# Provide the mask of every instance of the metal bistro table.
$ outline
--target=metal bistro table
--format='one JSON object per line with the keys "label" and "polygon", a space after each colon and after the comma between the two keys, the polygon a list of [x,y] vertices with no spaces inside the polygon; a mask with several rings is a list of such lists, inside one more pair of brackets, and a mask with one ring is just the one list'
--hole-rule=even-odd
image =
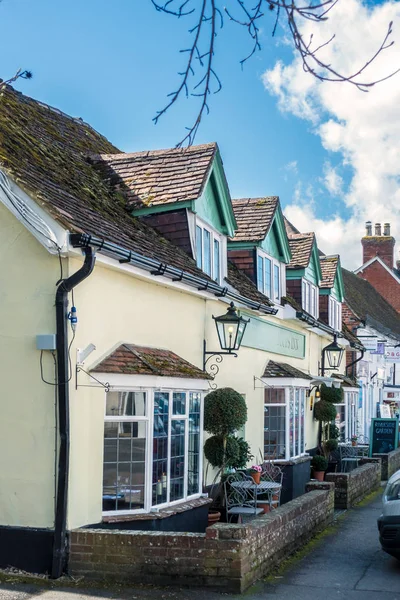
{"label": "metal bistro table", "polygon": [[268,494],[268,502],[271,508],[272,503],[272,499],[273,495],[277,493],[281,488],[281,484],[275,482],[269,481],[260,481],[259,485],[252,481],[247,479],[240,481],[231,481],[230,485],[235,489],[247,493],[251,496],[252,494],[252,501],[254,505],[254,508],[252,508],[253,513],[257,514],[263,510],[257,508],[257,496],[261,494]]}
{"label": "metal bistro table", "polygon": [[346,473],[349,467],[358,467],[360,460],[368,456],[369,450],[369,446],[366,444],[358,444],[354,446],[350,444],[346,443],[340,443],[339,447],[341,466],[341,471]]}

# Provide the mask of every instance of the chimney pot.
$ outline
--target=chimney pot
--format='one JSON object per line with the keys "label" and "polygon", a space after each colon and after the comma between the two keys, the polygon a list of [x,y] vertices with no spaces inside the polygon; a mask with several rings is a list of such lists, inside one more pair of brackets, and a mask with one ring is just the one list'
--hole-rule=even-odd
{"label": "chimney pot", "polygon": [[365,224],[366,230],[366,236],[372,236],[372,225],[371,221],[367,221]]}
{"label": "chimney pot", "polygon": [[375,223],[375,236],[380,237],[381,235],[381,223]]}
{"label": "chimney pot", "polygon": [[385,223],[384,226],[384,236],[390,236],[390,223]]}

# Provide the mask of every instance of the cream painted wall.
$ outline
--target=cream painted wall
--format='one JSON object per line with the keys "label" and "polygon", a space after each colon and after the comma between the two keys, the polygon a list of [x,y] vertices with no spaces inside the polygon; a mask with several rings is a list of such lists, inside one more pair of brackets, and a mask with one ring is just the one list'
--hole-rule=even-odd
{"label": "cream painted wall", "polygon": [[[60,275],[58,259],[47,252],[4,206],[0,204],[0,360],[2,385],[0,407],[0,524],[13,526],[52,527],[54,516],[55,402],[55,388],[41,382],[39,360],[40,352],[36,350],[36,334],[55,333],[55,284]],[[52,357],[47,353],[44,357],[45,377],[54,382],[54,365]]]}

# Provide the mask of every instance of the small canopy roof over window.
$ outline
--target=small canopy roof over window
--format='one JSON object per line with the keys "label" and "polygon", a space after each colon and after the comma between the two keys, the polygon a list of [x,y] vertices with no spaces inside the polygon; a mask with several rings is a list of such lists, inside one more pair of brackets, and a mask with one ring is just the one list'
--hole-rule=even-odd
{"label": "small canopy roof over window", "polygon": [[290,385],[297,385],[301,387],[308,387],[312,379],[310,375],[286,363],[278,363],[269,359],[262,376],[262,381],[270,386],[277,387],[284,387]]}
{"label": "small canopy roof over window", "polygon": [[111,384],[116,382],[118,378],[134,375],[137,376],[152,376],[163,380],[156,382],[162,385],[166,383],[166,379],[175,378],[190,380],[196,380],[201,383],[200,388],[208,389],[208,380],[212,378],[205,372],[179,356],[170,350],[157,348],[140,346],[123,342],[91,369],[91,373],[106,374]]}

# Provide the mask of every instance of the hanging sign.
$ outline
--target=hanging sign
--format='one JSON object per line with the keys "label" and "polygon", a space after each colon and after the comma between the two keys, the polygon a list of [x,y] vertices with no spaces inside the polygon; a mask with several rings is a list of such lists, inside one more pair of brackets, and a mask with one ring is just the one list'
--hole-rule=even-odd
{"label": "hanging sign", "polygon": [[371,351],[371,354],[384,355],[385,353],[385,343],[379,342],[377,344],[377,350],[375,351]]}
{"label": "hanging sign", "polygon": [[378,338],[375,336],[368,337],[366,336],[360,336],[360,340],[365,348],[366,350],[375,352],[377,351],[378,343]]}
{"label": "hanging sign", "polygon": [[391,418],[391,415],[390,406],[386,404],[381,404],[380,409],[380,413],[382,418]]}
{"label": "hanging sign", "polygon": [[370,457],[374,454],[388,453],[394,450],[398,447],[398,419],[386,418],[374,418],[371,423],[370,442]]}
{"label": "hanging sign", "polygon": [[385,350],[385,360],[388,362],[396,362],[394,363],[400,362],[400,347],[386,347]]}

